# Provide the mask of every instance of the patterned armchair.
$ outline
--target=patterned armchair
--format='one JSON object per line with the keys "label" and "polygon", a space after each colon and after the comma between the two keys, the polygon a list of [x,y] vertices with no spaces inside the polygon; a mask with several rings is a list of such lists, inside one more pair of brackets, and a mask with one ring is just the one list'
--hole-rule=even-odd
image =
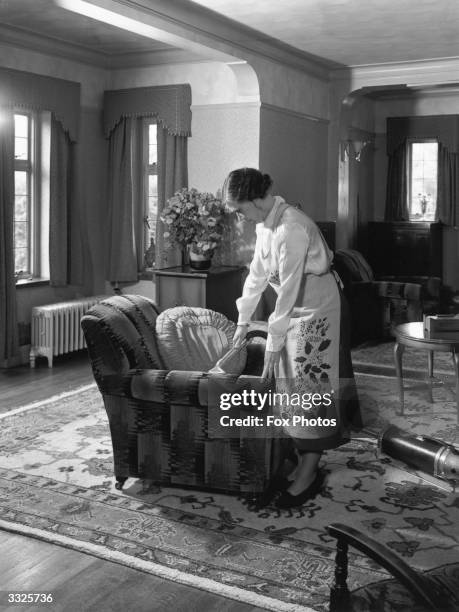
{"label": "patterned armchair", "polygon": [[394,326],[405,322],[422,320],[424,314],[438,313],[440,306],[441,279],[437,277],[421,276],[388,276],[375,278],[371,267],[360,252],[349,249],[335,251],[334,266],[343,281],[344,291],[350,305],[352,326],[352,338],[354,344],[370,339],[378,339],[390,336],[391,331]]}
{"label": "patterned armchair", "polygon": [[[81,322],[95,379],[102,395],[109,422],[113,446],[116,487],[120,490],[128,477],[146,478],[161,484],[237,493],[256,493],[264,490],[275,468],[275,442],[266,436],[253,438],[242,427],[237,437],[212,437],[208,421],[212,410],[220,410],[211,399],[210,385],[213,376],[220,376],[230,390],[250,387],[260,392],[269,389],[260,378],[264,352],[264,337],[257,337],[248,342],[241,375],[232,374],[214,375],[207,372],[231,347],[235,324],[222,315],[206,309],[185,307],[170,309],[160,315],[154,303],[146,298],[132,294],[110,297],[96,305],[83,316]],[[169,367],[170,361],[178,367]]]}

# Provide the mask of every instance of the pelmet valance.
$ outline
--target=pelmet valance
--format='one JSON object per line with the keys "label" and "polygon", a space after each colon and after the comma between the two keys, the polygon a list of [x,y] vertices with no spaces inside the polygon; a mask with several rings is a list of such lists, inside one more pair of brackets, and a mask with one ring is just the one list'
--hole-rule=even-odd
{"label": "pelmet valance", "polygon": [[459,153],[459,115],[441,115],[439,116],[432,116],[396,117],[387,119],[387,152],[390,156],[407,138],[436,139],[452,153]]}
{"label": "pelmet valance", "polygon": [[71,141],[76,142],[78,137],[80,109],[80,83],[44,76],[27,72],[4,68],[0,68],[0,107],[20,107],[51,112],[57,121],[61,123],[65,132],[68,132]]}
{"label": "pelmet valance", "polygon": [[191,136],[191,87],[187,83],[178,85],[156,86],[139,88],[105,91],[104,98],[104,130],[107,138],[123,116],[131,117],[154,116],[161,125],[172,135]]}

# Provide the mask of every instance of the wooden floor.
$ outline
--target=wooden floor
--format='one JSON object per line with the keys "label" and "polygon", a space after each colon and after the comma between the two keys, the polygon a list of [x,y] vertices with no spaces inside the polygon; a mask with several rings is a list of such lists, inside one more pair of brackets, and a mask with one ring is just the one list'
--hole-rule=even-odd
{"label": "wooden floor", "polygon": [[[176,612],[260,612],[263,608],[245,604],[200,590],[162,579],[146,573],[35,539],[0,530],[0,611],[23,612],[37,609],[70,612],[128,612],[132,611],[147,612],[153,611]],[[49,369],[45,361],[39,361],[33,371],[27,366],[6,370],[0,370],[0,412],[70,390],[93,381],[87,356],[83,353],[57,358],[53,368]],[[9,592],[24,593],[53,593],[53,603],[44,605],[32,604],[8,604]]]}
{"label": "wooden floor", "polygon": [[78,351],[77,353],[60,356],[54,359],[53,368],[48,368],[46,359],[38,358],[35,369],[27,365],[8,369],[0,369],[0,413],[12,408],[22,406],[35,401],[43,400],[54,395],[65,392],[94,381],[87,355],[85,351]]}

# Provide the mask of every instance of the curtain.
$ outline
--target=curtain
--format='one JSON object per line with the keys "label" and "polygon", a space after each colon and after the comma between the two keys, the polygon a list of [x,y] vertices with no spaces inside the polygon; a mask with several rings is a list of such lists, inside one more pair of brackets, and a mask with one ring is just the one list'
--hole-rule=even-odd
{"label": "curtain", "polygon": [[11,109],[22,107],[28,109],[52,111],[53,115],[62,125],[66,132],[68,132],[72,141],[76,142],[78,138],[80,111],[80,83],[2,67],[0,67],[0,106],[7,107]]}
{"label": "curtain", "polygon": [[16,300],[16,291],[14,273],[13,230],[14,218],[14,121],[12,111],[2,110],[2,115],[0,127],[0,364],[18,356],[19,352]]}
{"label": "curtain", "polygon": [[83,253],[79,203],[76,194],[77,182],[75,178],[76,165],[75,160],[75,145],[70,139],[62,124],[53,114],[51,121],[50,191],[49,261],[50,269],[50,285],[55,287],[69,284],[83,285]]}
{"label": "curtain", "polygon": [[437,214],[438,220],[447,225],[455,227],[459,227],[459,153],[450,151],[439,142],[438,187],[438,199]]}
{"label": "curtain", "polygon": [[[109,166],[109,196],[110,222],[108,278],[111,282],[135,282],[144,262],[143,243],[144,221],[144,200],[145,184],[143,156],[144,117],[155,117],[157,124],[158,161],[158,215],[160,215],[166,201],[179,189],[187,186],[187,138],[191,133],[191,88],[189,84],[174,85],[106,91],[104,95],[104,130],[110,141]],[[155,257],[158,266],[180,264],[178,253],[165,255],[163,237],[164,228],[159,221],[156,232]]]}
{"label": "curtain", "polygon": [[129,117],[124,117],[110,134],[109,159],[109,198],[110,222],[108,272],[108,279],[112,282],[137,282],[138,270],[142,267],[143,259],[143,254],[139,248],[142,243],[143,203],[141,172],[142,120]]}
{"label": "curtain", "polygon": [[433,139],[439,141],[452,152],[459,153],[459,115],[438,115],[434,116],[421,116],[393,117],[387,118],[387,152],[390,156],[392,152],[407,140],[405,139]]}
{"label": "curtain", "polygon": [[[158,219],[167,201],[175,192],[183,187],[188,187],[187,148],[187,137],[183,136],[170,134],[167,129],[157,125],[157,131],[158,153]],[[156,260],[158,263],[158,267],[178,265],[181,263],[181,254],[178,250],[175,252],[171,251],[165,252],[163,234],[165,229],[161,221],[157,222],[156,237]]]}
{"label": "curtain", "polygon": [[407,197],[407,145],[405,141],[392,151],[388,157],[388,165],[386,195],[385,221],[409,221],[409,215]]}
{"label": "curtain", "polygon": [[[127,117],[122,119],[110,134],[109,169],[110,244],[109,246],[108,280],[112,282],[137,282],[138,270],[142,269],[144,254],[142,248],[143,219],[144,213],[142,147],[143,132],[141,119]],[[187,137],[168,134],[167,129],[157,126],[158,153],[158,215],[160,215],[166,201],[181,187],[187,187]],[[164,227],[158,222],[156,236],[156,261],[159,267],[165,265],[172,266],[180,263],[180,253],[164,253],[163,240]]]}
{"label": "curtain", "polygon": [[68,253],[69,213],[71,189],[70,184],[71,165],[70,156],[70,142],[61,125],[53,117],[51,124],[51,148],[50,171],[50,217],[49,242],[50,286],[66,286],[68,279],[69,258]]}
{"label": "curtain", "polygon": [[176,135],[191,136],[191,88],[189,84],[176,84],[168,85],[106,91],[104,93],[104,131],[107,138],[122,117],[155,117],[158,123],[164,127],[167,127],[169,132]]}

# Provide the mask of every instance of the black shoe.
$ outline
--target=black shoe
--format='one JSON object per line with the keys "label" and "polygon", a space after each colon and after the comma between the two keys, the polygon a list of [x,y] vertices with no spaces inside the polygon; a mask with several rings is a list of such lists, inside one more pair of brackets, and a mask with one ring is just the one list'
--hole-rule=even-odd
{"label": "black shoe", "polygon": [[292,485],[293,481],[284,476],[277,476],[271,483],[269,487],[271,489],[276,493],[277,492],[283,492],[285,491]]}
{"label": "black shoe", "polygon": [[[276,507],[280,509],[287,509],[301,506],[309,500],[315,497],[320,490],[323,483],[324,477],[320,471],[317,471],[316,475],[312,483],[303,491],[297,495],[293,495],[286,490],[281,495],[275,502]],[[291,484],[290,481],[288,487]]]}
{"label": "black shoe", "polygon": [[265,507],[269,505],[276,495],[280,492],[286,491],[293,481],[290,480],[285,476],[278,472],[271,480],[264,491],[258,495],[255,506],[260,509]]}

